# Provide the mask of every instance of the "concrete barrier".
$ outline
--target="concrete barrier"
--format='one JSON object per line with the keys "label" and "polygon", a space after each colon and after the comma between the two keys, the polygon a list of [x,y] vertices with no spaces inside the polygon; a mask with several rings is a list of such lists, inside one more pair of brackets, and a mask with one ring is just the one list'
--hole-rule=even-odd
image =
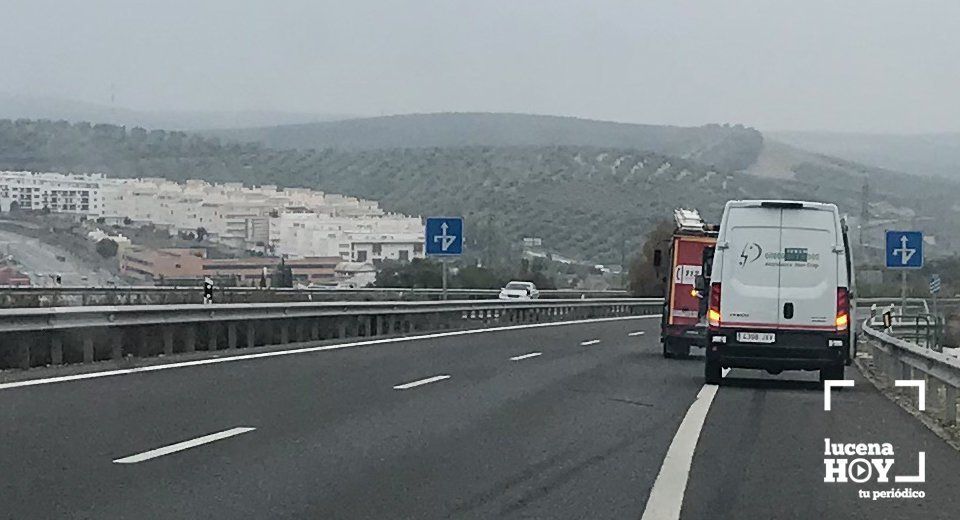
{"label": "concrete barrier", "polygon": [[241,304],[128,305],[7,309],[0,312],[0,370],[92,363],[97,361],[166,356],[204,351],[215,351],[361,337],[396,336],[423,332],[610,317],[659,314],[662,299],[623,299],[563,299],[527,301],[361,302],[304,302]]}

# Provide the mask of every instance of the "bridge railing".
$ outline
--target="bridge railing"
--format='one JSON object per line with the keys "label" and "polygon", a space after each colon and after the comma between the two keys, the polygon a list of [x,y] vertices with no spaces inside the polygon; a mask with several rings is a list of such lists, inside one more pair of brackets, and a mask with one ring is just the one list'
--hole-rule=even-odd
{"label": "bridge railing", "polygon": [[916,380],[921,379],[925,381],[925,409],[922,413],[948,427],[957,426],[957,401],[960,390],[960,358],[913,343],[886,333],[873,327],[869,319],[864,322],[863,329],[867,352],[873,356],[873,373],[886,388],[900,391],[903,398],[910,400],[916,405],[918,397],[917,389],[910,387],[896,387],[895,382],[899,380]]}
{"label": "bridge railing", "polygon": [[426,332],[576,320],[580,319],[660,314],[662,305],[660,298],[621,299],[560,299],[527,301],[469,300],[434,302],[303,302],[244,304],[99,306],[7,309],[0,311],[0,370],[112,361],[135,363],[135,359],[213,351],[335,340],[397,336]]}
{"label": "bridge railing", "polygon": [[[190,304],[203,302],[202,288],[198,286],[124,286],[90,287],[13,287],[0,287],[0,308],[52,307],[109,305]],[[217,287],[214,293],[214,300],[218,303],[246,303],[352,301],[418,301],[441,300],[444,292],[440,289],[375,288],[341,289],[309,288],[281,288]],[[544,299],[598,298],[613,298],[630,296],[626,291],[611,290],[605,291],[579,290],[542,290],[540,297]],[[495,289],[448,289],[449,300],[496,299],[499,291]]]}

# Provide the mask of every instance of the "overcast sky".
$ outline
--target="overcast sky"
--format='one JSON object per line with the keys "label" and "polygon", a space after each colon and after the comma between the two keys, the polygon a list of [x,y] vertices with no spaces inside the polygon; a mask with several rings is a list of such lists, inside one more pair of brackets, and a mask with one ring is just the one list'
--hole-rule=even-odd
{"label": "overcast sky", "polygon": [[630,122],[696,125],[712,122],[739,122],[767,130],[804,129],[891,132],[960,131],[960,1],[824,0],[653,1],[561,0],[252,1],[154,0],[80,1],[0,0],[0,92],[60,97],[107,104],[115,91],[116,105],[139,109],[268,110],[369,115],[448,111],[503,111],[566,115]]}

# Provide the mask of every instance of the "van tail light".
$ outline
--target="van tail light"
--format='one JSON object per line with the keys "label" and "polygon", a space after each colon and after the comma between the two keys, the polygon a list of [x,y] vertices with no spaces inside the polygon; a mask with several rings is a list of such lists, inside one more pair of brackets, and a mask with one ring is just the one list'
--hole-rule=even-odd
{"label": "van tail light", "polygon": [[708,314],[708,324],[711,329],[715,329],[720,327],[720,320],[721,316],[720,312],[721,296],[721,283],[713,283],[710,290]]}
{"label": "van tail light", "polygon": [[837,331],[844,331],[848,329],[849,325],[849,297],[847,289],[842,287],[838,287],[837,292],[837,307],[835,323]]}

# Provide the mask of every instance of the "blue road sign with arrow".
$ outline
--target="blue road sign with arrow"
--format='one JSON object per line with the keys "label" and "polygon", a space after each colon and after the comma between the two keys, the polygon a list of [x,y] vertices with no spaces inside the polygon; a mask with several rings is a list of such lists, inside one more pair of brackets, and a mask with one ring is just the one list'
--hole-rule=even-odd
{"label": "blue road sign with arrow", "polygon": [[918,231],[886,231],[886,267],[893,269],[918,269],[923,267],[923,239],[922,232]]}
{"label": "blue road sign with arrow", "polygon": [[430,217],[426,219],[425,236],[425,253],[429,256],[454,256],[462,254],[463,246],[463,217]]}

